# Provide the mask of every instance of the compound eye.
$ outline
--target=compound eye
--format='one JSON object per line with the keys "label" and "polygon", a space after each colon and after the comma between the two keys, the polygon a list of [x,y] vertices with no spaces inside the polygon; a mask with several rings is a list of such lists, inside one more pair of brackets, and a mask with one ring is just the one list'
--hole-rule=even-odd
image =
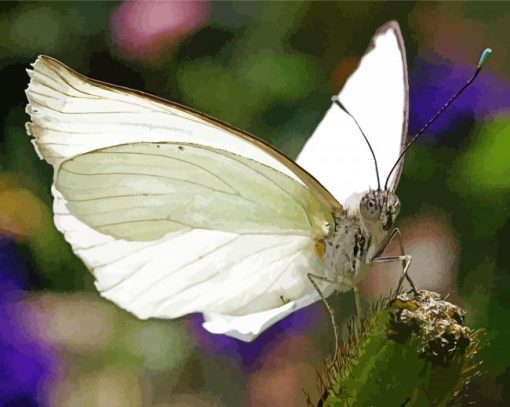
{"label": "compound eye", "polygon": [[376,220],[380,218],[381,208],[377,199],[373,196],[365,195],[360,203],[360,211],[363,217],[368,220]]}

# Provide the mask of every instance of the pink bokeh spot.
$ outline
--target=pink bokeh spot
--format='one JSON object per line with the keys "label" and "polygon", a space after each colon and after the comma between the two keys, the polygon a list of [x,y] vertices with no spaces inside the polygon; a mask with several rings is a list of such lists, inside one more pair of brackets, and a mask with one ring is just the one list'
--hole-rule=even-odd
{"label": "pink bokeh spot", "polygon": [[133,0],[122,3],[112,16],[110,23],[111,34],[113,41],[125,56],[135,59],[153,58],[157,56],[161,51],[170,47],[179,41],[182,37],[195,31],[206,22],[209,14],[209,5],[207,1],[159,1]]}

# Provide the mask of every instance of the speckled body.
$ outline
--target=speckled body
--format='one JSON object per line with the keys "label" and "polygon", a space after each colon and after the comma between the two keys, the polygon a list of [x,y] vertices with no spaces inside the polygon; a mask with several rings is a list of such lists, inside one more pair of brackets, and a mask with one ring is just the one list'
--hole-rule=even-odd
{"label": "speckled body", "polygon": [[386,243],[392,225],[398,213],[398,209],[388,204],[388,197],[392,196],[390,200],[395,199],[393,194],[389,195],[387,191],[382,191],[375,194],[370,192],[361,196],[364,198],[372,193],[379,202],[379,209],[377,213],[377,219],[370,220],[361,213],[359,203],[351,206],[344,212],[332,214],[336,223],[330,227],[330,235],[324,239],[325,249],[323,260],[328,277],[339,284],[335,290],[342,291],[347,291],[358,285],[365,277],[369,271],[373,259],[380,254]]}

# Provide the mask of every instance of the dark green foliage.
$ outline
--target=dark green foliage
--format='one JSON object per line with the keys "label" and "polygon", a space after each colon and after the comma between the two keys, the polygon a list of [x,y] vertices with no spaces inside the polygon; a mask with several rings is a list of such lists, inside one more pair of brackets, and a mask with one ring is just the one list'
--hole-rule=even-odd
{"label": "dark green foliage", "polygon": [[458,307],[440,299],[438,294],[422,291],[414,295],[402,295],[390,302],[386,300],[376,305],[366,319],[358,320],[349,324],[347,336],[340,344],[340,355],[333,367],[328,369],[319,406],[404,406],[456,405],[469,396],[466,392],[470,381],[479,371],[480,363],[477,357],[479,347],[480,331],[472,332],[463,322],[464,311]]}

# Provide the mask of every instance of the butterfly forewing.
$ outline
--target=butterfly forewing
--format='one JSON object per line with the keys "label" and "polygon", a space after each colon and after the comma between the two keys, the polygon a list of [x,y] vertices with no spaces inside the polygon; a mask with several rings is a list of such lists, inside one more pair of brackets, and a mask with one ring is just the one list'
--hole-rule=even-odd
{"label": "butterfly forewing", "polygon": [[[382,184],[397,159],[404,144],[407,129],[408,99],[407,70],[405,52],[400,30],[396,22],[391,22],[379,28],[372,40],[356,71],[351,75],[338,95],[339,100],[354,117],[367,137],[376,155]],[[323,119],[300,153],[297,162],[318,179],[341,203],[345,203],[350,195],[378,188],[373,158],[368,146],[353,119],[334,102]],[[403,162],[392,177],[391,186],[395,189]]]}
{"label": "butterfly forewing", "polygon": [[325,204],[341,210],[341,206],[321,184],[290,159],[263,141],[211,118],[184,107],[150,95],[86,78],[50,57],[40,56],[33,65],[34,69],[29,71],[31,81],[26,92],[28,100],[27,110],[33,122],[27,124],[27,130],[34,138],[34,144],[41,157],[56,167],[66,159],[91,151],[121,144],[140,142],[181,142],[206,146],[231,152],[269,166],[308,186]]}

